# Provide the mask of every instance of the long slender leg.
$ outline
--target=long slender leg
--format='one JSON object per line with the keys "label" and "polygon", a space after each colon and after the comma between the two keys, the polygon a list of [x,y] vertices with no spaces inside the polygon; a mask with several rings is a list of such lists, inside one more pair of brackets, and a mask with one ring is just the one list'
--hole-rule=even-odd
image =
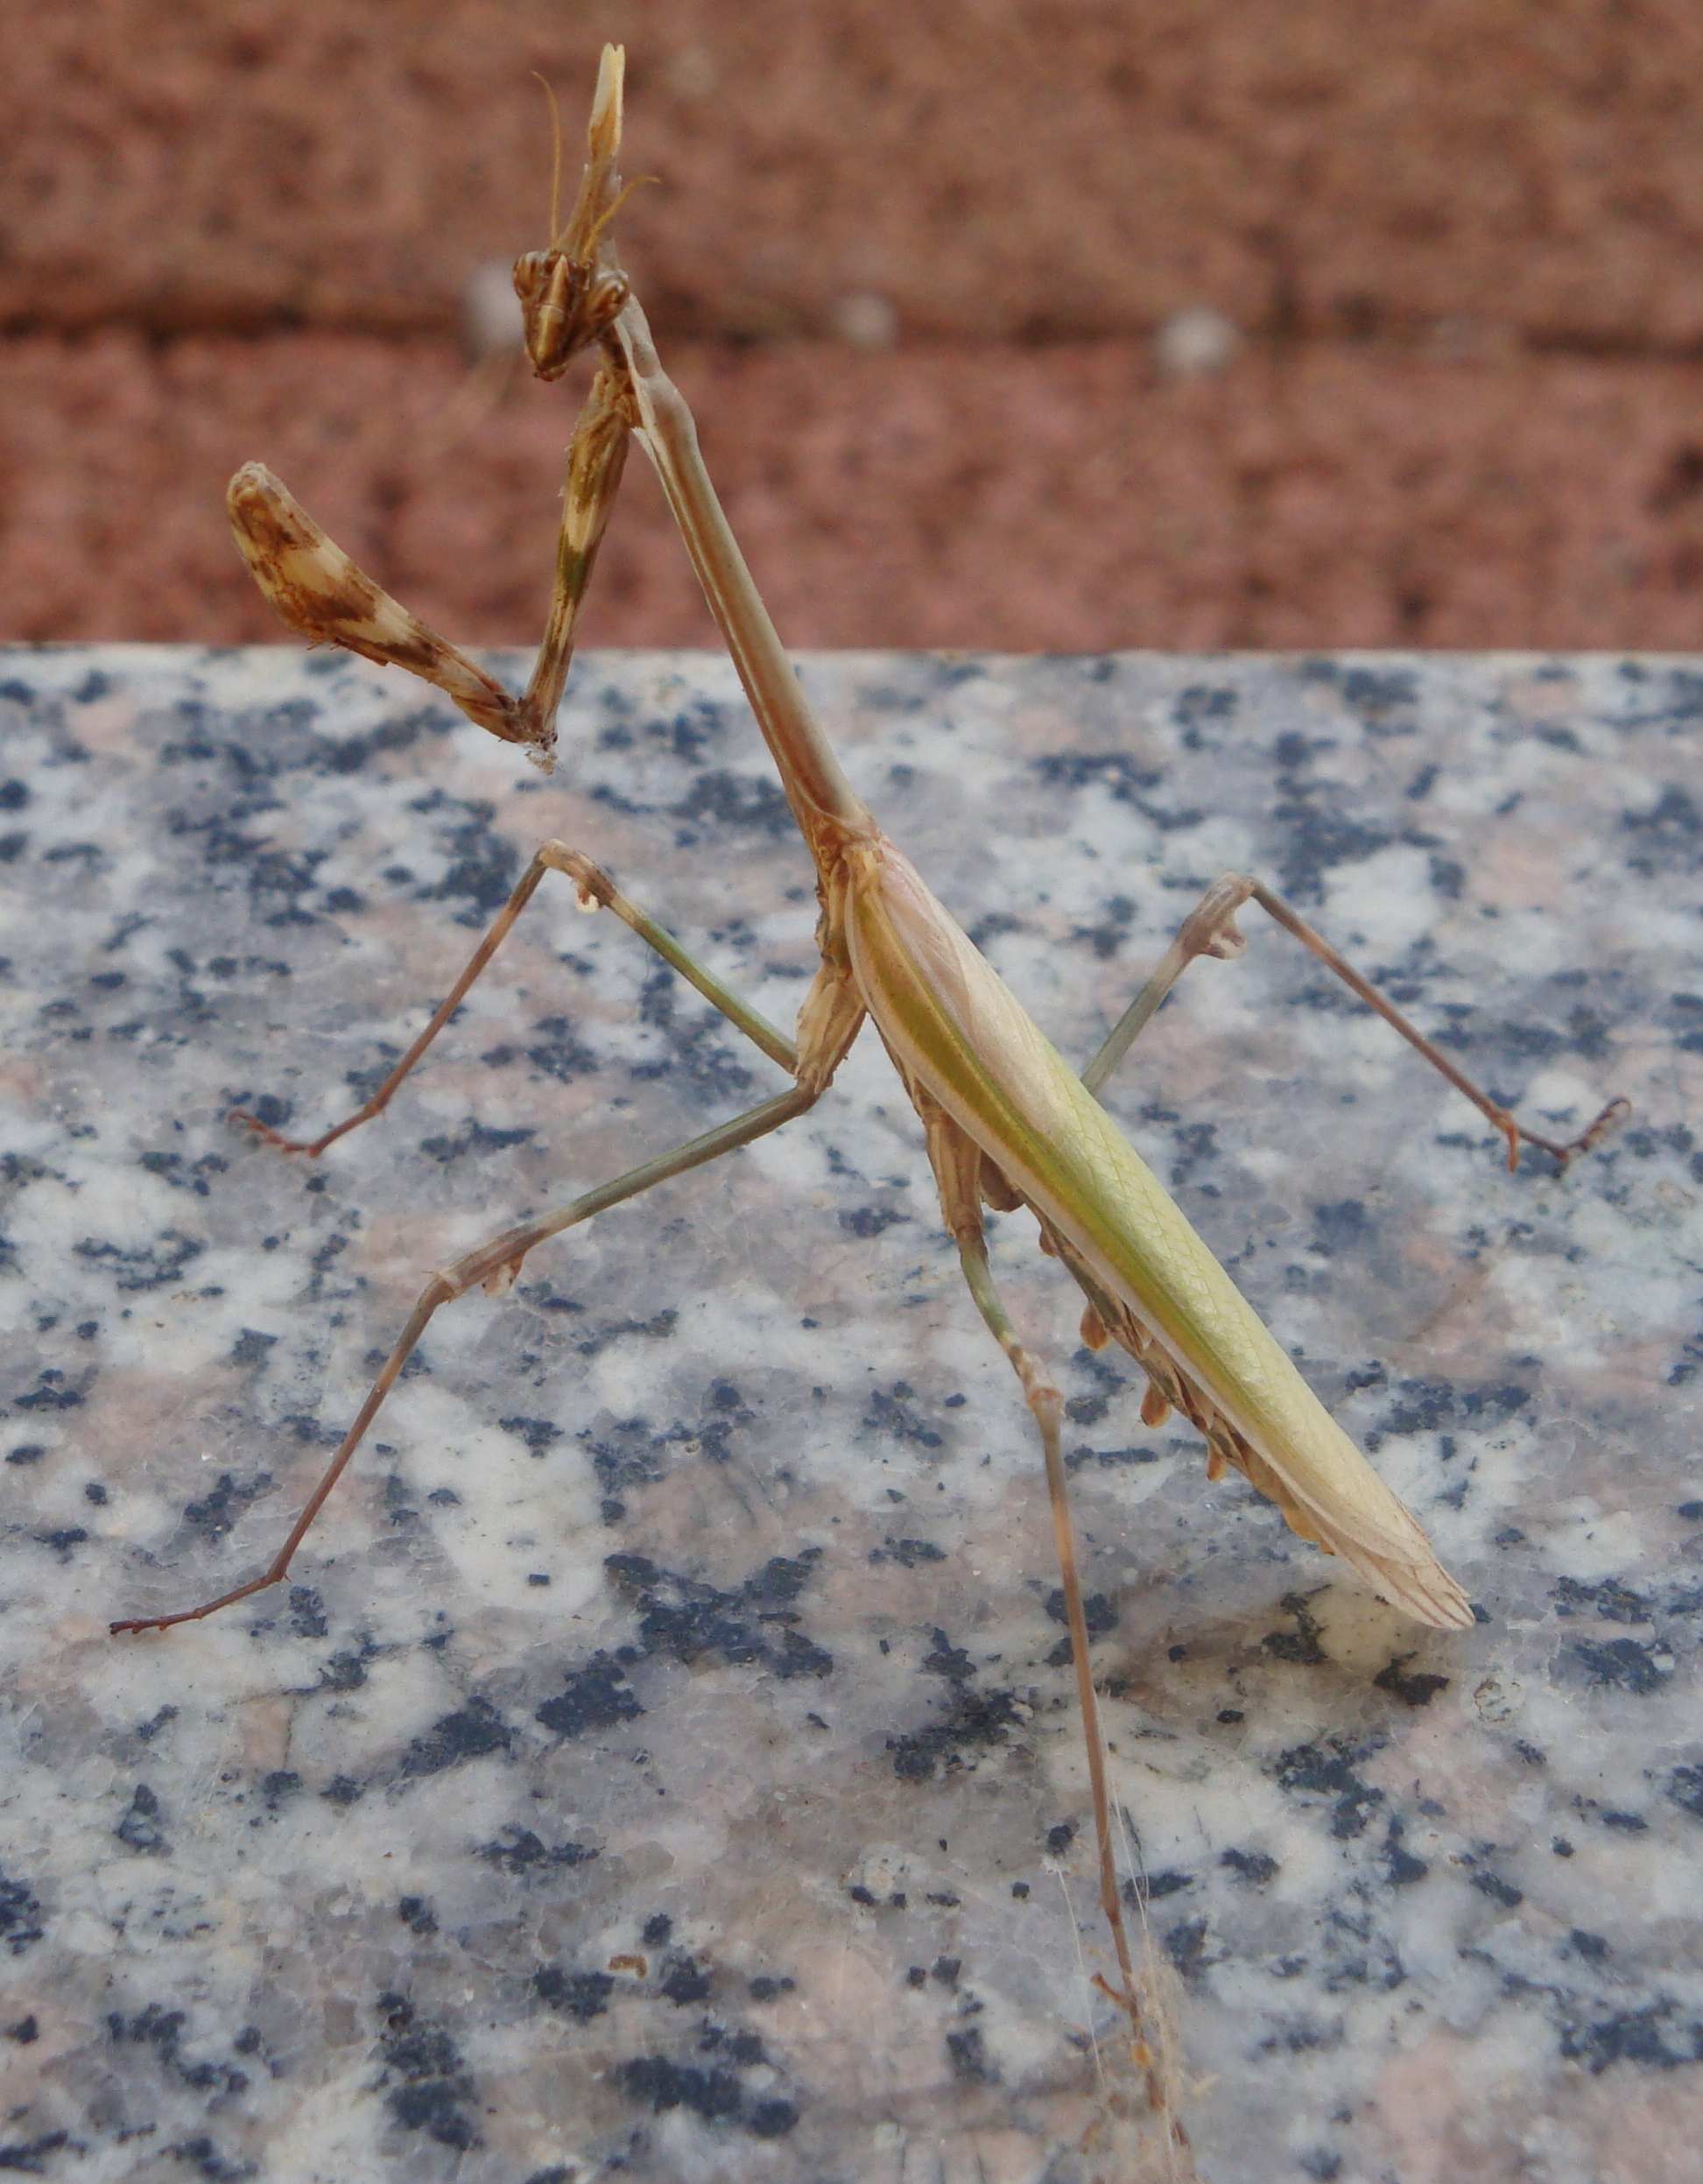
{"label": "long slender leg", "polygon": [[232,478],[226,499],[236,538],[259,588],[286,624],[313,642],[334,644],[377,662],[398,666],[438,687],[475,722],[503,740],[523,744],[546,767],[552,763],[556,715],[573,653],[577,617],[624,465],[630,428],[623,377],[606,364],[597,374],[570,440],[554,584],[545,635],[526,693],[517,701],[461,650],[433,631],[384,591],[340,548],[264,464],[246,463]]}
{"label": "long slender leg", "polygon": [[1231,872],[1212,884],[1184,924],[1163,960],[1081,1074],[1085,1087],[1096,1094],[1189,964],[1202,955],[1226,961],[1241,953],[1246,941],[1235,924],[1235,912],[1251,899],[1310,951],[1480,1110],[1507,1141],[1509,1169],[1517,1168],[1522,1142],[1549,1153],[1563,1171],[1573,1159],[1589,1151],[1630,1112],[1630,1103],[1622,1096],[1609,1102],[1582,1132],[1568,1141],[1557,1141],[1531,1131],[1481,1089],[1277,894],[1252,877]]}
{"label": "long slender leg", "polygon": [[[1097,1851],[1100,1903],[1112,1935],[1122,1986],[1112,1993],[1129,2018],[1135,2056],[1154,2111],[1169,2111],[1161,2065],[1147,2036],[1119,1889],[1103,1735],[1093,1680],[1088,1634],[1060,1442],[1062,1398],[1036,1356],[1018,1339],[997,1289],[989,1262],[980,1200],[982,1159],[979,1150],[946,1114],[925,1096],[918,1101],[948,1230],[953,1234],[971,1297],[1016,1373],[1040,1435],[1086,1747]],[[1180,2124],[1170,2117],[1170,2127],[1179,2144],[1186,2144]]]}
{"label": "long slender leg", "polygon": [[312,1141],[289,1138],[245,1110],[234,1110],[232,1117],[285,1152],[316,1158],[337,1139],[383,1112],[401,1084],[453,1015],[501,946],[547,871],[558,871],[574,882],[582,907],[608,907],[773,1060],[796,1075],[799,1059],[794,1044],[697,962],[675,938],[617,889],[600,866],[565,843],[552,839],[540,846],[510,897],[426,1027],[375,1092],[358,1109]]}
{"label": "long slender leg", "polygon": [[421,1292],[412,1314],[347,1434],[271,1564],[257,1577],[190,1610],[121,1620],[109,1626],[113,1633],[166,1628],[207,1617],[282,1581],[292,1558],[349,1462],[438,1308],[481,1284],[504,1288],[516,1275],[525,1255],[538,1244],[658,1184],[755,1141],[808,1109],[820,1096],[820,1087],[801,1084],[535,1220],[503,1230],[432,1277]]}

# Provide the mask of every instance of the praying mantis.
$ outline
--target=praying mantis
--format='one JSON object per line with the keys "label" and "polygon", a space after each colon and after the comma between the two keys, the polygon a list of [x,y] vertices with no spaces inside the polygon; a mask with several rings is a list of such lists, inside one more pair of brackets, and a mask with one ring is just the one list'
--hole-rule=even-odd
{"label": "praying mantis", "polygon": [[1115,1859],[1114,1822],[1060,1443],[1062,1402],[1041,1356],[1015,1328],[989,1265],[984,1209],[1033,1215],[1043,1251],[1060,1262],[1083,1293],[1082,1339],[1093,1349],[1119,1343],[1145,1375],[1143,1421],[1155,1427],[1174,1409],[1205,1439],[1210,1478],[1232,1465],[1275,1503],[1299,1537],[1340,1556],[1407,1615],[1440,1630],[1467,1627],[1474,1613],[1415,1519],[1335,1423],[1100,1103],[1111,1074],[1190,963],[1241,952],[1237,913],[1251,902],[1287,929],[1469,1099],[1505,1141],[1510,1167],[1528,1144],[1565,1166],[1599,1141],[1628,1110],[1617,1099],[1565,1142],[1530,1131],[1467,1076],[1258,879],[1231,873],[1210,887],[1129,1007],[1080,1074],[1062,1060],[862,802],[809,708],[705,472],[691,411],[658,361],[644,312],[614,250],[612,223],[633,185],[620,182],[624,55],[606,46],[593,102],[585,169],[566,221],[559,220],[561,151],[558,129],[549,245],[516,262],[527,355],[538,377],[553,382],[583,349],[597,361],[570,443],[552,606],[531,681],[519,699],[378,588],[259,463],[237,471],[228,500],[237,542],[262,591],[292,630],[431,681],[478,725],[549,769],[579,617],[632,440],[651,461],[768,747],[816,875],[818,966],[791,1038],[743,1003],[577,847],[546,841],[431,1019],[369,1099],[313,1140],[292,1140],[250,1115],[240,1119],[285,1152],[313,1158],[385,1109],[500,948],[548,873],[570,880],[583,906],[608,908],[792,1079],[785,1090],[552,1210],[507,1228],[430,1277],[351,1425],[274,1559],[260,1575],[194,1608],[113,1623],[115,1633],[159,1630],[204,1618],[279,1582],[438,1310],[475,1288],[506,1289],[531,1252],[596,1215],[762,1138],[813,1109],[870,1019],[919,1118],[943,1213],[975,1309],[1011,1365],[1041,1443],[1087,1755],[1101,1904],[1116,1954],[1118,1988],[1154,2107],[1162,2105],[1155,2058],[1145,2042]]}

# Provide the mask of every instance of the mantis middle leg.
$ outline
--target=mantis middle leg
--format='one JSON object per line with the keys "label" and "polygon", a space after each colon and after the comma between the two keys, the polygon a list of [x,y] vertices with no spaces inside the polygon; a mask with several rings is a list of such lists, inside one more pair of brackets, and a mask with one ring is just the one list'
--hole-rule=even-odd
{"label": "mantis middle leg", "polygon": [[1228,872],[1207,890],[1158,967],[1081,1074],[1082,1084],[1095,1095],[1189,965],[1202,956],[1228,961],[1242,952],[1246,941],[1235,922],[1236,912],[1250,899],[1294,937],[1478,1109],[1507,1141],[1509,1169],[1517,1169],[1522,1143],[1546,1152],[1564,1171],[1573,1159],[1594,1148],[1631,1110],[1623,1096],[1610,1101],[1578,1137],[1560,1142],[1530,1130],[1474,1082],[1279,896],[1253,877]]}
{"label": "mantis middle leg", "polygon": [[547,871],[559,872],[574,881],[582,908],[608,907],[765,1053],[794,1076],[799,1073],[799,1055],[794,1044],[693,958],[677,939],[618,890],[600,866],[564,842],[553,839],[540,845],[522,877],[432,1018],[376,1090],[359,1108],[313,1140],[291,1139],[247,1110],[234,1110],[231,1117],[285,1152],[317,1157],[340,1138],[384,1112],[400,1085],[452,1017],[512,929]]}

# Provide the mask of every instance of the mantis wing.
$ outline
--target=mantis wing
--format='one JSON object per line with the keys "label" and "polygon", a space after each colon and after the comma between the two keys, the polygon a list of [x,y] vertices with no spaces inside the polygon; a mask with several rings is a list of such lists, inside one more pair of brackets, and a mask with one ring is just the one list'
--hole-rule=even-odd
{"label": "mantis wing", "polygon": [[1035,1213],[1103,1317],[1137,1356],[1157,1349],[1155,1384],[1176,1392],[1214,1443],[1282,1507],[1293,1529],[1341,1556],[1417,1620],[1441,1628],[1470,1626],[1474,1617],[1463,1590],[1439,1564],[1422,1528],[1328,1413],[1144,1163],[899,851],[879,835],[847,849],[848,928],[853,978],[899,1068],[947,1110]]}

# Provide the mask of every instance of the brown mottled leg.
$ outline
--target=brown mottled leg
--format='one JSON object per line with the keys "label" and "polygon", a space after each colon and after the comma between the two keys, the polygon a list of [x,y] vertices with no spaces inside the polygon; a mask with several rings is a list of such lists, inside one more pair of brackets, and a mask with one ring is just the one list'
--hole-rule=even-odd
{"label": "brown mottled leg", "polygon": [[467,654],[397,602],[347,554],[263,463],[245,463],[231,478],[226,502],[236,543],[263,594],[285,624],[312,642],[335,645],[382,665],[396,665],[440,688],[471,720],[502,740],[522,744],[547,770],[553,763],[556,715],[573,655],[577,617],[621,477],[630,430],[623,376],[605,364],[594,381],[570,440],[554,587],[545,634],[526,692],[517,701]]}

